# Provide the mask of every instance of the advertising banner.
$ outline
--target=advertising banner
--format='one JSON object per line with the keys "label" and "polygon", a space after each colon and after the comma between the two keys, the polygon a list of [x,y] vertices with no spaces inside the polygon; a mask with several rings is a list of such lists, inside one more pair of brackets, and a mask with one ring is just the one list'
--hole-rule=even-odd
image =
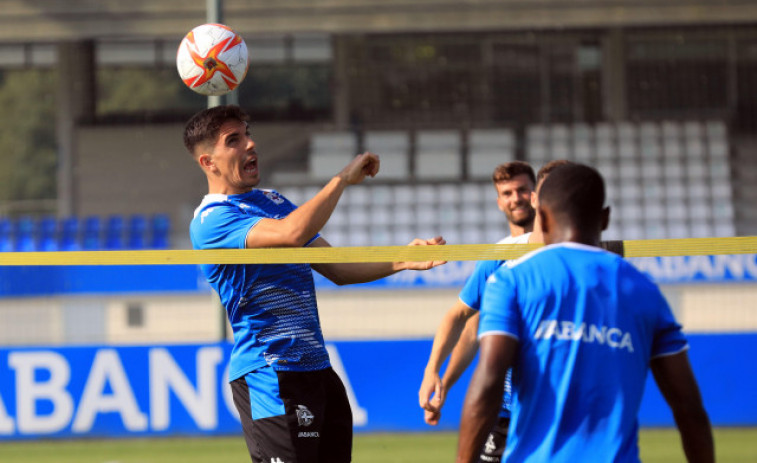
{"label": "advertising banner", "polygon": [[[241,430],[228,385],[226,368],[231,345],[220,343],[203,345],[44,347],[0,349],[0,440],[18,439],[137,436],[237,434]],[[423,423],[417,392],[431,345],[431,340],[406,340],[402,341],[350,341],[329,343],[328,347],[334,368],[344,380],[352,406],[356,431],[428,431],[434,429],[456,430],[464,395],[472,369],[468,370],[449,394],[439,427],[431,428]],[[706,407],[715,426],[757,426],[757,397],[753,393],[757,372],[744,366],[740,358],[750,358],[757,353],[757,334],[739,335],[699,335],[690,337],[692,364],[700,384]],[[640,414],[641,426],[673,426],[673,419],[650,376]]]}

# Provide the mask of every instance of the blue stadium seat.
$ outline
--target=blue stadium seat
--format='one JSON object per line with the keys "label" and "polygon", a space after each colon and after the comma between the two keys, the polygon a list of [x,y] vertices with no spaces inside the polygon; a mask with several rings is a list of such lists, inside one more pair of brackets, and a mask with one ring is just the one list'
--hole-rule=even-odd
{"label": "blue stadium seat", "polygon": [[164,249],[168,248],[169,242],[170,222],[169,217],[165,214],[155,214],[151,220],[151,238],[150,247],[153,249]]}
{"label": "blue stadium seat", "polygon": [[12,229],[12,223],[9,219],[5,218],[0,218],[0,252],[11,252],[14,248],[13,244]]}
{"label": "blue stadium seat", "polygon": [[77,251],[82,249],[79,233],[80,231],[80,223],[78,217],[72,216],[64,219],[61,224],[61,232],[59,238],[59,248],[64,251]]}
{"label": "blue stadium seat", "polygon": [[24,252],[37,251],[37,247],[35,237],[34,220],[30,217],[22,217],[17,220],[15,225],[14,250],[18,252]]}
{"label": "blue stadium seat", "polygon": [[136,250],[145,248],[146,244],[147,218],[142,215],[134,215],[130,217],[127,230],[127,248]]}
{"label": "blue stadium seat", "polygon": [[85,250],[97,250],[101,248],[101,244],[102,226],[100,217],[96,216],[87,216],[84,221],[84,226],[82,240],[82,248]]}
{"label": "blue stadium seat", "polygon": [[58,223],[55,217],[49,216],[41,218],[37,224],[38,230],[38,249],[41,251],[59,251],[58,228]]}
{"label": "blue stadium seat", "polygon": [[119,250],[124,248],[124,220],[122,216],[118,215],[113,215],[107,218],[105,231],[104,248],[110,250]]}

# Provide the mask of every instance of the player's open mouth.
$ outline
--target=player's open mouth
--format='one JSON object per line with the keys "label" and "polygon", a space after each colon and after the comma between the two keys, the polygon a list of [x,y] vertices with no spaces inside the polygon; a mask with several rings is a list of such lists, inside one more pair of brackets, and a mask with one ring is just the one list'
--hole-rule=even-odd
{"label": "player's open mouth", "polygon": [[253,173],[257,171],[257,160],[255,159],[251,159],[244,164],[243,168],[246,173]]}

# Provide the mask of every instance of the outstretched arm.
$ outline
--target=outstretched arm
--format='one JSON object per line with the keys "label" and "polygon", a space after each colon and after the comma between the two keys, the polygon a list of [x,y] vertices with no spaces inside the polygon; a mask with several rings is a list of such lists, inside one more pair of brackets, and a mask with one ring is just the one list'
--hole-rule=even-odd
{"label": "outstretched arm", "polygon": [[322,189],[311,199],[293,211],[286,217],[279,219],[262,219],[247,233],[246,242],[246,248],[275,247],[300,247],[304,245],[323,228],[333,212],[346,186],[357,184],[363,181],[366,176],[375,176],[379,168],[379,161],[378,156],[372,153],[363,153],[356,157]]}
{"label": "outstretched arm", "polygon": [[685,351],[672,355],[654,358],[651,362],[651,370],[658,386],[663,396],[671,408],[675,420],[680,433],[684,451],[689,462],[695,462],[710,463],[715,461],[713,437],[708,416],[704,408],[698,386],[689,362],[687,353]]}
{"label": "outstretched arm", "polygon": [[481,448],[496,419],[503,394],[506,371],[511,367],[514,360],[518,342],[515,338],[504,335],[487,335],[480,340],[480,348],[479,361],[467,392],[461,418],[457,459],[457,463],[470,463],[478,461]]}
{"label": "outstretched arm", "polygon": [[[426,270],[446,263],[446,261],[428,261],[424,262],[388,262],[366,263],[345,263],[311,264],[312,268],[336,284],[341,285],[370,282],[388,276],[403,270]],[[437,237],[426,240],[416,239],[408,245],[410,246],[443,245],[447,242],[441,237]],[[319,238],[309,245],[315,247],[330,247],[329,243],[323,238]]]}
{"label": "outstretched arm", "polygon": [[441,408],[446,397],[446,389],[445,384],[439,377],[441,366],[456,346],[467,321],[474,317],[478,312],[470,308],[458,299],[455,305],[446,312],[438,328],[433,341],[431,353],[424,372],[424,377],[419,392],[419,404],[425,411],[425,421],[429,424],[434,425],[438,424]]}
{"label": "outstretched arm", "polygon": [[476,311],[467,321],[464,329],[450,356],[449,362],[444,374],[443,381],[443,385],[447,391],[455,384],[462,374],[472,362],[478,352],[479,342],[477,337],[480,312]]}

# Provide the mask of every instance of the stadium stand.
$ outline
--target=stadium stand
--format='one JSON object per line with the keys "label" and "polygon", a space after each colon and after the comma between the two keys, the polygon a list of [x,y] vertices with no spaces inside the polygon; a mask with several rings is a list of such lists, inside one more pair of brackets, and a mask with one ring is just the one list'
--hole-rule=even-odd
{"label": "stadium stand", "polygon": [[150,224],[150,249],[165,249],[169,247],[170,229],[170,220],[167,214],[156,214],[151,217]]}
{"label": "stadium stand", "polygon": [[430,130],[426,131],[419,131],[416,135],[415,170],[415,178],[422,180],[443,180],[459,178],[462,171],[462,138],[459,131],[451,130]]}
{"label": "stadium stand", "polygon": [[96,250],[101,249],[102,225],[100,216],[89,216],[84,219],[84,224],[82,240],[82,248],[85,250]]}
{"label": "stadium stand", "polygon": [[498,164],[516,159],[516,144],[515,135],[512,129],[479,129],[477,130],[470,130],[468,138],[468,154],[466,160],[466,171],[469,178],[474,179],[491,179],[491,169],[489,166],[493,166]]}
{"label": "stadium stand", "polygon": [[382,178],[390,180],[407,180],[410,176],[410,138],[409,133],[401,131],[370,131],[365,134],[364,150],[381,154],[381,168]]}
{"label": "stadium stand", "polygon": [[[359,246],[400,244],[418,236],[442,234],[452,243],[485,243],[499,240],[504,232],[504,218],[494,209],[490,175],[494,165],[518,158],[520,144],[525,158],[537,168],[550,159],[565,158],[597,166],[607,181],[608,203],[614,208],[607,239],[645,239],[734,236],[736,227],[728,132],[723,121],[670,121],[663,122],[527,125],[521,140],[511,128],[473,129],[466,133],[461,130],[421,130],[412,137],[410,131],[365,131],[363,148],[381,154],[383,176],[365,187],[350,189],[323,231],[333,245]],[[130,249],[165,249],[170,247],[170,220],[165,214],[124,216],[116,214],[107,216],[67,217],[57,221],[53,217],[5,219],[0,223],[0,248],[4,251]],[[317,132],[311,137],[308,178],[318,182],[338,171],[359,150],[357,132]],[[315,185],[278,187],[297,205],[313,196],[318,189]]]}
{"label": "stadium stand", "polygon": [[53,251],[57,251],[60,249],[60,245],[58,233],[58,223],[54,216],[46,216],[41,218],[37,224],[38,230],[38,250],[48,252]]}
{"label": "stadium stand", "polygon": [[329,179],[337,172],[348,163],[351,158],[358,152],[358,146],[357,139],[354,133],[350,132],[332,132],[328,133],[320,133],[314,134],[311,140],[310,154],[308,158],[308,173],[314,179],[320,180]]}
{"label": "stadium stand", "polygon": [[0,252],[8,252],[13,251],[13,242],[12,231],[13,225],[10,219],[4,218],[0,218]]}
{"label": "stadium stand", "polygon": [[44,216],[38,219],[26,216],[16,219],[0,218],[0,252],[56,251],[146,249],[166,249],[171,247],[170,220],[166,214],[156,214],[148,218],[140,213],[126,217],[122,215],[110,215],[104,219],[99,216],[88,216],[82,221],[78,216],[71,216],[60,219],[50,216]]}
{"label": "stadium stand", "polygon": [[105,230],[104,247],[108,250],[120,250],[124,248],[124,222],[123,217],[116,215],[110,215],[107,219]]}
{"label": "stadium stand", "polygon": [[128,249],[136,250],[145,248],[146,244],[146,240],[145,237],[147,229],[147,221],[144,215],[138,214],[130,217],[128,222],[126,244]]}
{"label": "stadium stand", "polygon": [[[728,203],[732,192],[727,131],[723,121],[664,121],[660,123],[647,121],[640,123],[622,122],[617,124],[601,123],[595,125],[593,132],[584,125],[572,125],[567,131],[564,125],[549,126],[533,125],[526,129],[526,159],[537,166],[549,159],[566,158],[595,165],[603,174],[608,184],[608,197],[614,211],[607,239],[677,238],[717,236],[731,236],[735,231],[733,207],[723,206]],[[596,153],[591,156],[591,145]],[[574,148],[566,151],[566,145]]]}
{"label": "stadium stand", "polygon": [[[495,165],[518,158],[518,147],[522,142],[524,157],[537,169],[548,160],[564,158],[593,165],[601,171],[607,182],[608,203],[613,207],[611,225],[606,235],[610,239],[649,239],[732,236],[736,233],[727,129],[722,121],[655,121],[585,124],[535,124],[527,126],[521,141],[512,129],[473,129],[467,132],[467,144],[462,130],[426,130],[417,132],[413,145],[408,131],[365,132],[366,148],[382,155],[382,170],[389,164],[389,174],[377,179],[369,186],[349,190],[324,230],[332,244],[351,246],[397,244],[418,236],[441,233],[452,243],[483,243],[500,240],[504,231],[504,219],[493,208],[490,174]],[[311,145],[318,148],[310,163],[314,165],[326,149],[350,149],[356,146],[356,134],[348,133],[336,137],[332,134],[316,134]],[[314,195],[313,187],[292,187],[282,187],[282,192],[298,204]],[[393,184],[408,174],[407,167],[415,165],[413,184]],[[346,154],[339,165],[331,165],[331,175],[348,161]]]}
{"label": "stadium stand", "polygon": [[61,226],[60,245],[60,249],[64,251],[74,251],[81,250],[82,246],[80,238],[80,223],[79,218],[75,216],[71,216],[62,220]]}
{"label": "stadium stand", "polygon": [[35,237],[34,220],[30,217],[23,217],[16,221],[15,226],[14,251],[23,252],[36,251],[37,247]]}

